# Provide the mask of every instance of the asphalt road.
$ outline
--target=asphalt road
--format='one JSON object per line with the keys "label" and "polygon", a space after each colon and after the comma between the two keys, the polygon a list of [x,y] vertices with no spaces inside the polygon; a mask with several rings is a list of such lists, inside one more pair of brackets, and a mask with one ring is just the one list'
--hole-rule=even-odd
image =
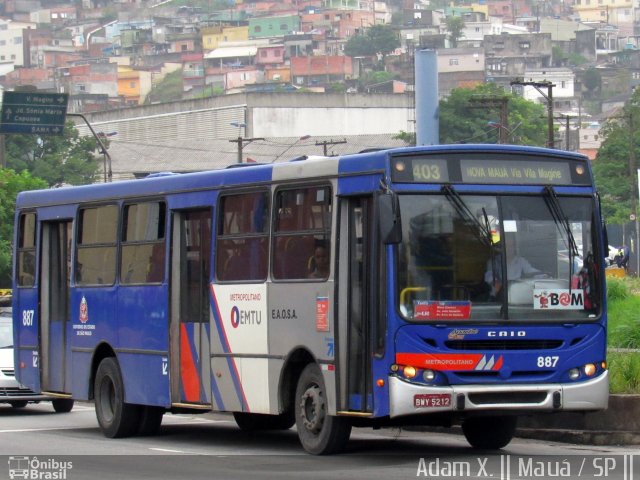
{"label": "asphalt road", "polygon": [[0,404],[0,479],[23,474],[28,478],[81,479],[292,479],[296,478],[333,479],[475,478],[482,479],[550,478],[554,477],[640,479],[640,455],[633,456],[638,447],[596,447],[516,439],[499,454],[472,450],[461,435],[389,430],[354,429],[346,454],[318,458],[307,454],[299,446],[295,429],[282,432],[247,433],[239,430],[230,416],[216,414],[194,415],[165,415],[159,436],[107,439],[99,431],[92,404],[77,404],[70,414],[55,414],[50,404],[44,403],[18,410]]}

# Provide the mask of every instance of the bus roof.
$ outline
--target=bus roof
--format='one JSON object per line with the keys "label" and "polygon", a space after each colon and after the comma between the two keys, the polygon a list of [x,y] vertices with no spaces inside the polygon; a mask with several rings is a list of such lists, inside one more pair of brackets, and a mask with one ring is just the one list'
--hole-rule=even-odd
{"label": "bus roof", "polygon": [[275,180],[298,179],[338,176],[342,174],[388,172],[389,165],[388,160],[392,155],[423,154],[507,153],[561,158],[588,163],[588,157],[576,153],[535,147],[483,144],[458,144],[430,146],[408,147],[345,155],[340,157],[316,157],[292,161],[269,164],[252,164],[242,168],[230,168],[191,173],[154,175],[147,178],[110,183],[104,183],[43,190],[21,192],[17,197],[16,208],[31,208],[39,206],[68,204],[105,201],[129,197],[137,197],[248,185],[267,184]]}

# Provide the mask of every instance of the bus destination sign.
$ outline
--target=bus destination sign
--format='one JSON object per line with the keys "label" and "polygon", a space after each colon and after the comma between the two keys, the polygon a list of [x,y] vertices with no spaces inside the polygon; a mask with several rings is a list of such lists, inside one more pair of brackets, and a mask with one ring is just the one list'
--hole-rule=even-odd
{"label": "bus destination sign", "polygon": [[488,160],[481,162],[474,160],[460,160],[462,181],[466,183],[521,184],[570,185],[572,181],[569,164],[561,162],[542,162],[498,160]]}
{"label": "bus destination sign", "polygon": [[435,184],[452,183],[525,185],[590,185],[590,173],[585,164],[578,160],[568,159],[558,159],[550,157],[519,156],[497,155],[489,157],[485,154],[466,154],[462,155],[451,154],[442,156],[428,155],[403,155],[392,159],[392,178],[394,182]]}
{"label": "bus destination sign", "polygon": [[62,135],[67,112],[68,94],[55,93],[14,92],[4,91],[0,121],[0,133],[34,134],[47,135]]}
{"label": "bus destination sign", "polygon": [[393,177],[395,181],[400,181],[420,183],[444,183],[449,182],[448,163],[446,159],[431,157],[401,157],[394,161],[394,168]]}

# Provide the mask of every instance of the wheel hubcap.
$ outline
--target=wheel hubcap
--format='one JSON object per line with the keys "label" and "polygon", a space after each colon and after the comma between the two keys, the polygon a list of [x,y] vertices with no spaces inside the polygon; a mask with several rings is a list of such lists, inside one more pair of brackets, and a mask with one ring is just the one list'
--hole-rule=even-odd
{"label": "wheel hubcap", "polygon": [[301,418],[306,429],[313,433],[318,433],[322,428],[325,417],[325,403],[320,388],[316,385],[308,387],[301,398],[300,404]]}

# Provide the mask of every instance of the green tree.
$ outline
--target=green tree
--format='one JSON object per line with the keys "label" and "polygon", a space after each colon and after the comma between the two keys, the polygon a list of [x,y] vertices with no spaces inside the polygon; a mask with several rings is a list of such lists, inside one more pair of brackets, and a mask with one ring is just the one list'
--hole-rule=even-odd
{"label": "green tree", "polygon": [[453,48],[457,47],[458,42],[463,36],[463,30],[465,26],[464,20],[458,16],[451,16],[446,18],[446,22],[447,30],[449,34],[448,38]]}
{"label": "green tree", "polygon": [[375,25],[365,30],[364,34],[359,34],[352,37],[348,40],[345,46],[345,55],[353,57],[362,56],[371,56],[378,55],[385,56],[400,46],[399,38],[393,28],[387,25]]}
{"label": "green tree", "polygon": [[96,154],[98,146],[96,139],[89,136],[80,136],[78,131],[70,121],[64,126],[64,133],[60,136],[10,135],[6,136],[6,157],[7,167],[17,172],[27,171],[36,177],[43,179],[50,187],[65,184],[78,185],[91,183],[95,181],[100,164]]}
{"label": "green tree", "polygon": [[638,139],[638,133],[640,129],[640,91],[636,90],[619,115],[609,119],[600,132],[604,139],[593,164],[594,175],[598,189],[601,193],[603,214],[608,221],[615,224],[621,224],[629,221],[629,216],[633,211],[633,205],[632,200],[634,196],[636,173],[630,173],[638,167],[637,161],[640,157],[640,143]]}
{"label": "green tree", "polygon": [[475,89],[454,89],[448,97],[440,102],[439,115],[440,143],[444,144],[457,143],[497,143],[499,136],[498,128],[503,128],[498,123],[500,119],[498,110],[473,108],[472,99],[477,98],[499,96],[508,98],[508,135],[509,143],[527,145],[544,146],[547,138],[546,115],[545,108],[541,105],[506,92],[497,85],[490,83],[478,85]]}
{"label": "green tree", "polygon": [[18,173],[10,169],[0,169],[0,288],[11,288],[11,282],[12,250],[11,246],[13,235],[13,225],[15,205],[17,194],[22,191],[46,188],[47,184],[44,180],[33,177],[29,172],[25,171]]}

